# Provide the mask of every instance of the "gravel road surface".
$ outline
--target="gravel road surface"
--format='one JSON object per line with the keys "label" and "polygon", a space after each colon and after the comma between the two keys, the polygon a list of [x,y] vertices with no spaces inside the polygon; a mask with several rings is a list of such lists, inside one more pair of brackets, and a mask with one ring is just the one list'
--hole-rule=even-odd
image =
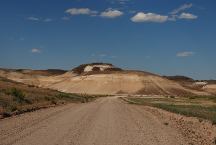
{"label": "gravel road surface", "polygon": [[161,120],[143,107],[128,104],[124,102],[116,97],[108,97],[97,99],[96,101],[84,104],[70,104],[63,106],[45,109],[10,118],[4,119],[0,121],[0,145],[186,145],[187,143],[183,137],[176,129],[164,124]]}

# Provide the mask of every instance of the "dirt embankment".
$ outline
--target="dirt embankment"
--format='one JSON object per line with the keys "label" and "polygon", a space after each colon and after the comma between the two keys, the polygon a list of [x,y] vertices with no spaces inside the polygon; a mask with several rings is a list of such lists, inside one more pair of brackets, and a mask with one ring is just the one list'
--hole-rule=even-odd
{"label": "dirt embankment", "polygon": [[40,88],[33,85],[27,85],[3,78],[0,77],[0,119],[14,115],[23,114],[21,113],[29,112],[43,108],[54,106],[71,102],[85,102],[89,101],[93,99],[93,97],[88,96],[71,94],[67,93],[64,93],[49,89]]}
{"label": "dirt embankment", "polygon": [[156,95],[165,95],[178,96],[191,95],[189,96],[198,95],[210,95],[210,93],[200,90],[195,89],[185,86],[178,82],[173,80],[170,80],[161,76],[146,72],[138,71],[127,71],[117,68],[110,64],[103,64],[97,63],[95,64],[89,64],[82,65],[74,69],[63,74],[51,76],[37,75],[14,71],[9,71],[0,70],[0,76],[5,77],[9,79],[27,84],[39,86],[40,87],[49,88],[69,93],[99,94],[133,94]]}

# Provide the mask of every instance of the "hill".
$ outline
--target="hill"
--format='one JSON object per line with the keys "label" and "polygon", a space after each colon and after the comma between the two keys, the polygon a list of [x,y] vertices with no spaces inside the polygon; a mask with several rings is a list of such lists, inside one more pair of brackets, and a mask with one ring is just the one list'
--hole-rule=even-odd
{"label": "hill", "polygon": [[[31,75],[21,72],[10,72],[0,71],[0,75],[9,79],[27,84],[35,85],[40,87],[53,89],[69,93],[99,94],[130,94],[153,95],[173,95],[178,96],[193,95],[211,95],[208,93],[201,89],[195,89],[181,83],[175,79],[172,79],[148,72],[140,71],[124,70],[113,65],[108,63],[93,63],[89,64],[84,64],[79,66],[75,68],[70,71],[63,73],[65,74],[47,76],[43,75]],[[188,78],[184,78],[180,77],[183,81],[183,82],[192,81],[192,80]]]}

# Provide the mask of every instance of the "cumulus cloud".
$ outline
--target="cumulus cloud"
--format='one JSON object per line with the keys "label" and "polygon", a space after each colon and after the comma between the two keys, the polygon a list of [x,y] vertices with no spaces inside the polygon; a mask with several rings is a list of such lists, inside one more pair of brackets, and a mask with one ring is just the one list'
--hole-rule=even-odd
{"label": "cumulus cloud", "polygon": [[191,3],[187,4],[185,4],[176,9],[175,9],[169,14],[176,15],[178,13],[183,11],[192,7],[194,5]]}
{"label": "cumulus cloud", "polygon": [[65,12],[71,15],[94,15],[98,13],[97,11],[92,10],[88,8],[69,8],[71,9],[67,9]]}
{"label": "cumulus cloud", "polygon": [[184,52],[179,52],[175,55],[178,57],[188,57],[194,55],[194,52],[190,51],[182,51]]}
{"label": "cumulus cloud", "polygon": [[168,20],[168,16],[160,15],[161,14],[150,13],[138,12],[136,15],[131,18],[131,21],[136,22],[155,22],[159,23],[166,22]]}
{"label": "cumulus cloud", "polygon": [[193,8],[193,4],[191,3],[187,3],[189,4],[184,4],[179,7],[178,8],[173,10],[173,11],[169,13],[171,16],[169,16],[169,20],[172,21],[176,21],[178,19],[197,19],[198,17],[194,15],[189,13],[185,13],[184,11],[191,8],[192,6]]}
{"label": "cumulus cloud", "polygon": [[27,19],[31,21],[40,21],[40,18],[34,17],[28,17]]}
{"label": "cumulus cloud", "polygon": [[33,48],[32,50],[31,48],[31,52],[34,53],[41,53],[41,50],[37,48]]}
{"label": "cumulus cloud", "polygon": [[199,17],[195,15],[190,13],[181,13],[181,15],[177,18],[184,19],[197,19]]}
{"label": "cumulus cloud", "polygon": [[121,11],[109,8],[110,9],[105,10],[107,11],[101,12],[100,16],[102,17],[109,18],[114,18],[119,17],[123,15],[123,11],[122,13]]}
{"label": "cumulus cloud", "polygon": [[192,7],[194,5],[191,3],[187,3],[189,4],[185,4],[181,6],[176,9],[173,10],[173,11],[166,15],[164,15],[153,13],[149,13],[139,12],[131,18],[131,21],[136,22],[153,22],[162,23],[168,21],[176,21],[178,19],[187,19],[189,20],[196,19],[199,17],[195,15],[190,13],[183,12],[183,11]]}
{"label": "cumulus cloud", "polygon": [[31,21],[42,22],[52,22],[54,20],[50,18],[44,18],[32,17],[33,16],[26,18]]}

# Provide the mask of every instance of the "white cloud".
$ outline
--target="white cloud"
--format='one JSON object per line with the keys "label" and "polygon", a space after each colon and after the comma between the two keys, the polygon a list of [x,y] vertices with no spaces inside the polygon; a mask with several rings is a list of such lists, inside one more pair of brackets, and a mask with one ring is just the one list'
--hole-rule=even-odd
{"label": "white cloud", "polygon": [[31,21],[40,21],[40,18],[34,17],[28,17],[27,19]]}
{"label": "white cloud", "polygon": [[199,17],[195,15],[190,13],[181,13],[181,15],[177,18],[184,19],[197,19]]}
{"label": "white cloud", "polygon": [[188,57],[194,55],[194,52],[190,51],[182,51],[184,52],[179,52],[175,55],[178,57]]}
{"label": "white cloud", "polygon": [[178,15],[172,15],[168,17],[168,20],[171,21],[176,21],[176,20],[178,17]]}
{"label": "white cloud", "polygon": [[[156,14],[154,13],[149,13],[139,12],[131,18],[131,21],[136,22],[153,22],[162,23],[168,21],[176,21],[178,19],[187,19],[189,20],[196,19],[199,17],[195,15],[194,14],[182,12],[182,11],[183,11],[192,7],[194,5],[191,3],[187,3],[189,4],[185,4],[176,9],[175,9],[167,15]],[[182,13],[180,14],[181,11]]]}
{"label": "white cloud", "polygon": [[32,17],[33,16],[26,18],[31,21],[44,22],[52,22],[54,20],[50,18],[44,18]]}
{"label": "white cloud", "polygon": [[122,16],[124,13],[118,10],[113,9],[109,8],[110,9],[105,10],[107,11],[101,12],[100,16],[102,17],[109,18],[114,18]]}
{"label": "white cloud", "polygon": [[173,10],[170,14],[174,15],[187,9],[191,8],[193,5],[192,3],[188,4],[185,4],[176,9]]}
{"label": "white cloud", "polygon": [[41,53],[41,50],[37,48],[34,48],[30,51],[33,53]]}
{"label": "white cloud", "polygon": [[168,20],[168,16],[161,15],[153,13],[149,13],[139,12],[138,13],[130,19],[134,22],[155,22],[159,23],[166,22]]}
{"label": "white cloud", "polygon": [[71,8],[65,11],[65,12],[71,15],[94,15],[98,13],[97,11],[91,10],[88,8]]}

